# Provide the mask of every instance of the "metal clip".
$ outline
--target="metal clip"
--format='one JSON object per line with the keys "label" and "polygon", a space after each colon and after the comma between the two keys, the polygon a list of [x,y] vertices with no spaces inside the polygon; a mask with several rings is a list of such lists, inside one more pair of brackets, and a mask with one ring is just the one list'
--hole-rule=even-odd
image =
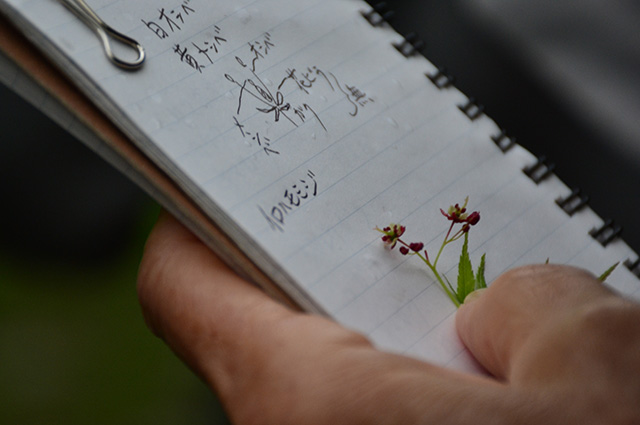
{"label": "metal clip", "polygon": [[[143,46],[135,40],[120,33],[109,26],[88,6],[84,0],[58,0],[62,3],[74,13],[99,36],[102,42],[105,53],[109,60],[118,67],[128,70],[134,70],[138,69],[142,66],[145,59],[145,52]],[[113,52],[110,37],[126,45],[136,51],[138,55],[136,59],[132,61],[122,59],[116,56]]]}

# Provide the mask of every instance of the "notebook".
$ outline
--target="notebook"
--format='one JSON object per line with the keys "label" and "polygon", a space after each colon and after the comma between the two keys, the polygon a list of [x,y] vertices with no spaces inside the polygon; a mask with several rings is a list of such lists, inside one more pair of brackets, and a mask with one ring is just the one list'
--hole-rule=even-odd
{"label": "notebook", "polygon": [[[375,228],[398,222],[430,249],[436,249],[447,228],[439,210],[469,198],[469,206],[483,217],[470,236],[469,249],[473,264],[486,252],[486,281],[517,265],[545,262],[573,264],[599,274],[620,260],[621,264],[607,281],[625,296],[640,298],[639,258],[618,236],[619,230],[590,210],[581,194],[566,187],[553,173],[552,165],[520,147],[472,100],[457,90],[448,75],[418,53],[419,41],[401,37],[386,22],[385,10],[357,0],[249,0],[210,2],[203,0],[144,1],[94,0],[89,5],[103,21],[145,46],[146,60],[139,70],[127,70],[114,66],[105,55],[101,41],[88,25],[58,2],[47,0],[2,0],[0,10],[27,38],[28,44],[6,27],[1,31],[3,81],[20,81],[23,95],[71,129],[154,196],[240,272],[277,297],[305,311],[326,315],[367,335],[381,349],[402,353],[461,370],[481,372],[458,338],[454,327],[455,307],[426,268],[414,258],[386,249]],[[454,282],[457,270],[457,252],[441,257],[440,268]],[[134,61],[139,53],[119,44],[116,55]]]}

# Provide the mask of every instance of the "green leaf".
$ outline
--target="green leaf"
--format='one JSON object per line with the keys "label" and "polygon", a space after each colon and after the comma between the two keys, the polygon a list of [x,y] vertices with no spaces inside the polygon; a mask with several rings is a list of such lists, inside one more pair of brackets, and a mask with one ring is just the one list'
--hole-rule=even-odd
{"label": "green leaf", "polygon": [[485,270],[485,258],[486,254],[483,254],[481,257],[480,263],[476,273],[476,285],[475,289],[479,289],[486,288],[487,286],[484,274]]}
{"label": "green leaf", "polygon": [[456,294],[456,292],[448,279],[445,274],[445,276],[443,276],[449,289],[452,292],[450,293]]}
{"label": "green leaf", "polygon": [[443,276],[447,286],[443,283],[441,279],[439,279],[439,281],[441,285],[444,290],[456,307],[459,307],[461,303],[458,299],[457,295],[451,284],[446,276]]}
{"label": "green leaf", "polygon": [[609,276],[617,267],[619,264],[619,262],[617,262],[610,267],[601,275],[597,278],[602,282],[604,282]]}
{"label": "green leaf", "polygon": [[475,289],[476,284],[473,271],[468,252],[468,233],[465,233],[463,245],[458,268],[458,282],[456,295],[460,303],[463,303],[466,296]]}

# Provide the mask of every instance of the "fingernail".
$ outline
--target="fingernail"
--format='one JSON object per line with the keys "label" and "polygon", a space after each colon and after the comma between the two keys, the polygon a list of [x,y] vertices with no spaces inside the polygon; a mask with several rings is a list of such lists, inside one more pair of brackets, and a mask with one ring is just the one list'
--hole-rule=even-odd
{"label": "fingernail", "polygon": [[465,297],[464,304],[468,304],[474,301],[480,297],[486,290],[488,288],[482,288],[474,291],[470,293]]}

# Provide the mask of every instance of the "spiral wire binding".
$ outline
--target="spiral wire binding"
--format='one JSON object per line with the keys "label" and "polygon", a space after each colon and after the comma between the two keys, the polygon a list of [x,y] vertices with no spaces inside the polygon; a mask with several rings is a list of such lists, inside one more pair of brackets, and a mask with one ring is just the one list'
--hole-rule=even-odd
{"label": "spiral wire binding", "polygon": [[[568,196],[557,198],[555,202],[564,212],[571,216],[587,206],[590,200],[588,196],[582,194],[581,189],[575,188]],[[622,231],[622,227],[614,224],[613,220],[608,219],[598,228],[593,228],[588,234],[605,247],[619,237]],[[535,163],[522,170],[534,183],[538,184],[551,175],[555,169],[555,164],[547,162],[546,156],[540,156]],[[362,11],[361,15],[374,27],[378,27],[390,21],[394,15],[394,11],[388,9],[387,2],[381,2],[372,6],[371,11]],[[404,37],[403,41],[398,43],[392,43],[393,47],[405,57],[409,57],[421,52],[425,45],[416,33],[410,33]],[[444,67],[439,67],[433,74],[425,73],[426,77],[439,89],[445,89],[455,85],[455,78]],[[456,106],[472,121],[484,115],[485,106],[478,103],[475,98],[469,97],[467,103]],[[499,134],[490,137],[501,152],[506,153],[517,144],[515,137],[509,137],[505,129],[501,129]],[[634,275],[640,279],[640,257],[634,261],[628,259],[623,263]]]}
{"label": "spiral wire binding", "polygon": [[607,219],[600,228],[593,228],[589,233],[590,235],[604,247],[605,247],[614,240],[620,235],[622,231],[622,227],[614,223],[612,219]]}
{"label": "spiral wire binding", "polygon": [[393,43],[393,46],[404,56],[408,58],[416,54],[421,52],[425,45],[424,41],[419,38],[417,34],[412,32],[406,35],[402,41],[398,43]]}
{"label": "spiral wire binding", "polygon": [[439,67],[435,73],[431,74],[425,74],[429,79],[438,89],[442,89],[447,88],[451,86],[455,83],[455,77],[450,74],[445,68]]}
{"label": "spiral wire binding", "polygon": [[378,27],[385,23],[389,23],[395,14],[394,10],[388,10],[387,2],[380,2],[373,6],[370,11],[361,11],[361,15],[374,27]]}
{"label": "spiral wire binding", "polygon": [[589,197],[585,195],[581,195],[581,189],[575,188],[568,196],[564,198],[560,197],[556,199],[556,204],[562,208],[570,217],[589,203]]}
{"label": "spiral wire binding", "polygon": [[523,171],[534,183],[538,184],[551,175],[555,169],[555,164],[551,163],[547,163],[547,159],[546,156],[541,156],[537,159],[536,163],[523,169]]}
{"label": "spiral wire binding", "polygon": [[629,259],[626,260],[624,264],[630,271],[632,273],[637,277],[640,278],[640,258],[639,258],[634,261],[632,261]]}
{"label": "spiral wire binding", "polygon": [[483,115],[484,111],[484,105],[478,103],[474,97],[469,97],[467,103],[462,105],[458,105],[458,107],[469,119],[473,121]]}
{"label": "spiral wire binding", "polygon": [[499,134],[491,137],[491,138],[498,148],[504,153],[505,153],[510,149],[517,144],[516,142],[516,138],[512,137],[509,137],[505,129],[501,129]]}

